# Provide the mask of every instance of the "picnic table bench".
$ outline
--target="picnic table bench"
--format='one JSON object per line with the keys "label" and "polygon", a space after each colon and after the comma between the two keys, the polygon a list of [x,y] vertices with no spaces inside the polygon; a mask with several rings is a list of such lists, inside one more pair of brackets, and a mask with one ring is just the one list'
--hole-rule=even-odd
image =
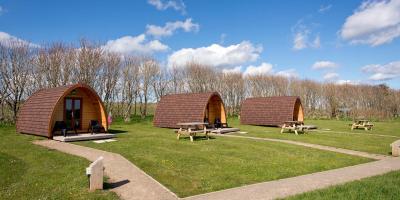
{"label": "picnic table bench", "polygon": [[177,123],[177,125],[181,127],[179,129],[177,132],[177,139],[179,140],[181,135],[189,135],[191,143],[192,141],[193,143],[193,138],[195,137],[197,133],[204,133],[207,139],[209,139],[208,132],[209,132],[206,127],[207,124],[208,126],[208,123],[200,122],[191,122],[187,123]]}
{"label": "picnic table bench", "polygon": [[360,128],[366,130],[372,130],[372,126],[373,128],[374,124],[370,123],[369,120],[359,120],[355,121],[351,124],[348,125],[351,126],[351,130],[357,129]]}
{"label": "picnic table bench", "polygon": [[285,121],[281,128],[281,133],[282,133],[286,130],[288,130],[290,132],[294,131],[297,136],[299,131],[300,132],[305,133],[305,130],[307,130],[307,128],[302,121]]}

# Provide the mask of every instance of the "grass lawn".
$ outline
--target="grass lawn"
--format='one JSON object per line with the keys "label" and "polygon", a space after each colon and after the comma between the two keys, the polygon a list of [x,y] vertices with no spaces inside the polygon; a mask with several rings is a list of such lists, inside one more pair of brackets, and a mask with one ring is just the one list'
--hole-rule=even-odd
{"label": "grass lawn", "polygon": [[330,152],[275,142],[257,141],[245,139],[216,137],[207,141],[199,138],[192,144],[187,137],[176,141],[176,136],[171,129],[154,128],[150,119],[139,122],[137,118],[131,124],[125,124],[119,121],[115,122],[111,127],[115,132],[119,132],[117,142],[97,144],[89,141],[76,143],[78,144],[121,154],[178,195],[182,197],[265,181],[273,180],[353,165],[370,161],[369,159]]}
{"label": "grass lawn", "polygon": [[[349,121],[323,120],[308,120],[304,122],[307,124],[313,124],[318,126],[319,130],[311,132],[308,134],[295,135],[294,133],[288,133],[280,134],[280,128],[244,125],[240,125],[239,120],[231,118],[229,122],[231,126],[238,127],[242,130],[249,133],[245,135],[251,136],[271,138],[284,139],[304,142],[324,145],[374,153],[388,155],[391,151],[390,144],[394,141],[400,139],[400,132],[396,131],[400,129],[400,121],[378,122],[374,123],[375,125],[374,130],[370,131],[361,130],[355,130],[351,131],[348,125]],[[331,129],[328,131],[322,131],[325,129]],[[387,136],[388,137],[379,136],[378,134]],[[359,133],[357,134],[351,134],[353,133]]]}
{"label": "grass lawn", "polygon": [[394,171],[381,176],[377,176],[364,179],[337,186],[335,186],[302,194],[287,198],[287,200],[303,200],[326,199],[336,199],[357,200],[361,199],[365,200],[370,199],[370,200],[383,199],[399,199],[400,195],[399,184],[400,186],[400,171]]}
{"label": "grass lawn", "polygon": [[42,148],[31,143],[35,139],[39,139],[38,137],[16,134],[14,126],[0,126],[0,199],[94,199],[119,199],[114,193],[105,191],[97,191],[92,193],[88,191],[88,181],[85,172],[85,167],[89,166],[89,161],[81,158]]}

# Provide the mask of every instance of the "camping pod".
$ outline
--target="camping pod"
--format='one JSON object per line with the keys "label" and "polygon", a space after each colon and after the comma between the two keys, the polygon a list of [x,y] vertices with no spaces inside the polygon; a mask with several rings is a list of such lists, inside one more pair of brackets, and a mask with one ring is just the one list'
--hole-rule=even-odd
{"label": "camping pod", "polygon": [[286,121],[304,121],[304,113],[302,104],[300,98],[296,96],[278,96],[274,97],[264,97],[248,98],[243,101],[241,108],[241,114],[240,116],[241,124],[255,125],[270,126],[278,126],[282,125]]}
{"label": "camping pod", "polygon": [[166,95],[161,98],[156,108],[155,115],[153,123],[155,127],[174,128],[178,128],[177,123],[194,122],[206,122],[213,123],[217,120],[220,120],[221,123],[227,123],[225,109],[224,104],[220,96],[217,92],[210,92],[208,93],[198,93],[176,94]]}
{"label": "camping pod", "polygon": [[61,121],[71,130],[73,126],[78,132],[88,132],[89,124],[91,120],[97,120],[104,128],[106,132],[108,128],[107,115],[103,103],[95,91],[87,85],[83,84],[76,84],[39,90],[32,95],[25,101],[20,110],[17,117],[16,128],[18,132],[28,134],[43,136],[51,138],[56,134],[53,130],[55,123]]}

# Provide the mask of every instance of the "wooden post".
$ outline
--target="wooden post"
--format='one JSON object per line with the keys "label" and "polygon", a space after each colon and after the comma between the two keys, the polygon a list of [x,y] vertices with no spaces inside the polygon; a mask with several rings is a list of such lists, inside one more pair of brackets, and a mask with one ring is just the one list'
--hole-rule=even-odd
{"label": "wooden post", "polygon": [[400,140],[398,140],[394,142],[390,145],[392,149],[392,156],[398,157],[399,155],[400,157]]}
{"label": "wooden post", "polygon": [[190,141],[193,142],[193,136],[191,132],[191,128],[189,126],[188,131],[190,137]]}
{"label": "wooden post", "polygon": [[178,131],[177,136],[178,141],[180,138],[181,133],[182,129],[181,127]]}
{"label": "wooden post", "polygon": [[92,191],[100,189],[100,190],[103,189],[103,180],[104,172],[103,161],[103,157],[99,157],[97,160],[90,164],[91,165],[87,168],[86,169],[86,173],[89,177],[89,181],[90,187],[89,186],[90,191]]}

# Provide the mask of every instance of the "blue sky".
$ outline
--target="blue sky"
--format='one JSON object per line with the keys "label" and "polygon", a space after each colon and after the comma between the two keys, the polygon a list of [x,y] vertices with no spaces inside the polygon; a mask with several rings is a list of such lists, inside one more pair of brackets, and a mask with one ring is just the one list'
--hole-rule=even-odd
{"label": "blue sky", "polygon": [[252,0],[248,1],[230,0],[207,1],[203,0],[153,0],[119,1],[52,1],[48,0],[36,1],[0,1],[0,42],[15,39],[22,40],[40,45],[55,41],[62,41],[76,44],[81,37],[104,43],[104,49],[127,54],[151,54],[166,66],[179,65],[190,60],[210,65],[226,72],[241,71],[247,74],[264,73],[298,77],[321,81],[356,84],[361,83],[377,84],[385,83],[394,88],[400,88],[400,0],[382,1],[321,1],[317,0],[307,1],[281,1]]}

